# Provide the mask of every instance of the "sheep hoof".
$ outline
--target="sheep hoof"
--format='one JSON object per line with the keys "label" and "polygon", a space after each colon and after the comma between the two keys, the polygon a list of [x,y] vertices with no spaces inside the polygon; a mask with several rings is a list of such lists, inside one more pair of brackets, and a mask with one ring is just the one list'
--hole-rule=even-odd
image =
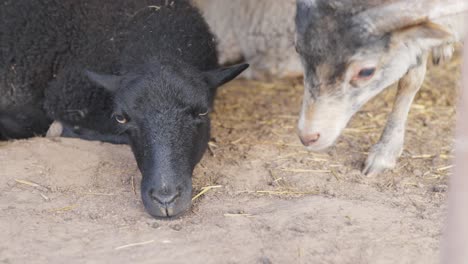
{"label": "sheep hoof", "polygon": [[397,162],[397,160],[401,154],[402,150],[402,144],[397,143],[389,144],[378,143],[372,147],[370,151],[363,170],[362,172],[367,176],[372,177],[382,173],[387,170],[394,168]]}
{"label": "sheep hoof", "polygon": [[454,49],[453,45],[447,44],[449,45],[445,45],[437,47],[432,50],[432,60],[434,65],[438,65],[442,63],[448,62],[452,58],[454,53]]}
{"label": "sheep hoof", "polygon": [[46,137],[49,138],[59,137],[62,135],[63,131],[63,127],[62,123],[58,121],[54,121],[50,126],[46,134]]}

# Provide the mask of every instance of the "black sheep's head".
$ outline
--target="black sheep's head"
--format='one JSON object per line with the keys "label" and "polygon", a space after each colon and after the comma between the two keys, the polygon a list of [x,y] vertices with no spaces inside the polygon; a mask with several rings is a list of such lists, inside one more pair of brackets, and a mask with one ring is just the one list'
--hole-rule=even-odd
{"label": "black sheep's head", "polygon": [[190,66],[172,61],[167,63],[155,62],[137,67],[120,76],[99,74],[85,71],[90,80],[112,92],[114,99],[114,108],[112,117],[118,133],[127,134],[135,157],[143,177],[141,185],[141,194],[144,205],[149,214],[156,217],[171,217],[179,215],[190,208],[192,191],[192,174],[195,166],[201,159],[207,147],[210,136],[210,122],[209,115],[217,87],[233,79],[249,66],[245,64],[202,72]]}

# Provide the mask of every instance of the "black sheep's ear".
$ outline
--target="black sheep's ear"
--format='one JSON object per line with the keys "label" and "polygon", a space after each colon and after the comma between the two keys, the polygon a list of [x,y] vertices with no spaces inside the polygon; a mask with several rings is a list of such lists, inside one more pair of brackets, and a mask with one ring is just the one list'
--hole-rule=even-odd
{"label": "black sheep's ear", "polygon": [[206,76],[210,83],[216,87],[220,86],[230,81],[236,77],[246,69],[249,67],[249,64],[238,64],[232,66],[218,69],[206,72],[205,71],[205,76]]}
{"label": "black sheep's ear", "polygon": [[114,75],[100,74],[87,70],[85,70],[85,73],[88,78],[94,83],[104,88],[109,91],[114,92],[119,88],[122,77]]}

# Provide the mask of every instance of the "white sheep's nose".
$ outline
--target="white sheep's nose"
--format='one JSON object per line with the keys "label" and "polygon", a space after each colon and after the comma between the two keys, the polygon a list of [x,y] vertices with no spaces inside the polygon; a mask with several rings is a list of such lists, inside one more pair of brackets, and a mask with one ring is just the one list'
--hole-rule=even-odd
{"label": "white sheep's nose", "polygon": [[320,138],[320,134],[318,133],[313,133],[309,134],[300,134],[299,137],[302,144],[307,147],[312,145],[317,142]]}

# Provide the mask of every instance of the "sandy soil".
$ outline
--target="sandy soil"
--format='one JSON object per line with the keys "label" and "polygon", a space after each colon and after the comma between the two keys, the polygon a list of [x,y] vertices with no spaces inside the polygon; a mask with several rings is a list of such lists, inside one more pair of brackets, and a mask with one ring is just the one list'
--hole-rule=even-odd
{"label": "sandy soil", "polygon": [[301,146],[295,134],[295,126],[302,93],[299,79],[269,83],[237,81],[221,90],[217,102],[217,111],[213,115],[213,134],[212,151],[206,154],[194,175],[194,186],[197,193],[210,186],[207,192],[195,200],[192,210],[179,219],[169,221],[155,220],[146,214],[139,197],[140,177],[129,147],[70,139],[34,139],[0,143],[0,263],[185,263],[437,263],[444,218],[448,176],[450,172],[456,92],[459,67],[457,60],[440,69],[432,70],[412,109],[408,126],[405,150],[397,169],[372,178],[361,175],[360,170],[369,148],[378,138],[391,108],[394,88],[379,97],[358,113],[335,147],[323,153],[308,153]]}

